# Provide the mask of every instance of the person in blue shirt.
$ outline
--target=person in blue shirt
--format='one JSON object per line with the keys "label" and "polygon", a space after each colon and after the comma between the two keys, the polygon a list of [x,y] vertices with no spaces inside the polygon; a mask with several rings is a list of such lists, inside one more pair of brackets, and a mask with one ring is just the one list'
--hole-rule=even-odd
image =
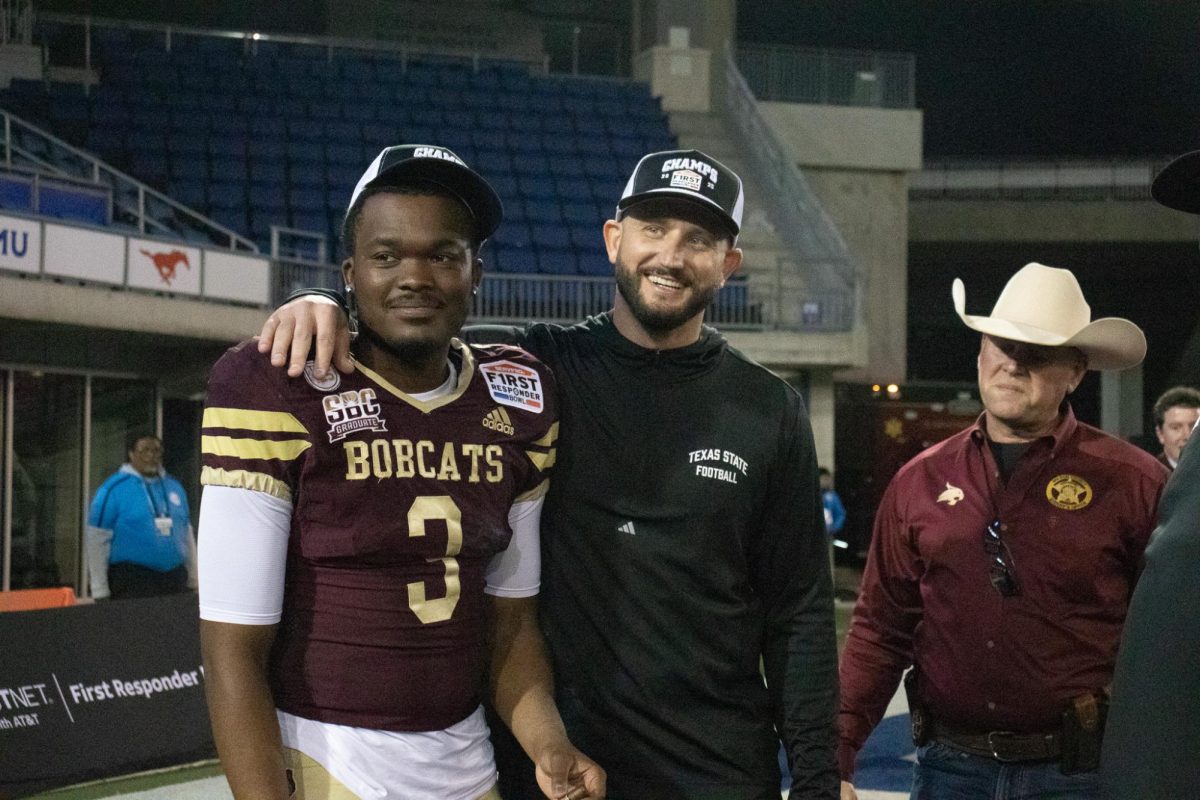
{"label": "person in blue shirt", "polygon": [[845,547],[846,543],[840,539],[839,535],[843,529],[846,519],[846,512],[839,495],[833,487],[833,481],[831,471],[824,467],[819,467],[819,479],[826,531],[835,546]]}
{"label": "person in blue shirt", "polygon": [[87,551],[92,597],[96,599],[146,597],[182,592],[195,586],[195,544],[186,494],[180,483],[166,472],[162,465],[162,443],[156,436],[134,434],[128,441],[128,461],[100,486],[91,504],[86,533]]}

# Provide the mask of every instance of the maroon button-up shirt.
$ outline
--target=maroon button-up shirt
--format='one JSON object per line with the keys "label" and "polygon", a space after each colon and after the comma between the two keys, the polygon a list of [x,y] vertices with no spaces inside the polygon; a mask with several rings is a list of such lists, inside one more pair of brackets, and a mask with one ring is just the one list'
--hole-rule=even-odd
{"label": "maroon button-up shirt", "polygon": [[[905,465],[891,481],[878,511],[862,586],[842,660],[839,765],[844,779],[852,776],[855,755],[883,714],[904,670],[914,663],[921,669],[921,699],[935,718],[965,731],[1043,731],[1057,728],[1068,699],[1110,684],[1124,620],[1167,473],[1152,455],[1076,420],[1068,405],[1055,431],[1031,443],[1004,486],[988,443],[983,416],[972,427],[927,450]],[[998,519],[1021,593],[1004,598],[989,580],[990,559],[984,545],[985,527]]]}

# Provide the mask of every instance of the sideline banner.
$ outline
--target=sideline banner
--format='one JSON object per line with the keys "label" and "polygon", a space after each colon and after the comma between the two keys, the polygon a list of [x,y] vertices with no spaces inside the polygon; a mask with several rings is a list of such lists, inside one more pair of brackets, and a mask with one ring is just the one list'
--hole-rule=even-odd
{"label": "sideline banner", "polygon": [[204,674],[200,663],[197,596],[192,592],[164,597],[117,601],[38,611],[0,613],[0,785],[0,800],[6,800],[76,783],[215,757],[215,751],[203,693]]}

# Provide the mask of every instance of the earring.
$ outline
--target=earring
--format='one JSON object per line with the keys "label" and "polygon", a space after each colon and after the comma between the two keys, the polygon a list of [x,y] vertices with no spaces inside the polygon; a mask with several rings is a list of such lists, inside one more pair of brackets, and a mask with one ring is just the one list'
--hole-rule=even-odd
{"label": "earring", "polygon": [[359,327],[357,303],[352,285],[347,285],[344,292],[346,301],[346,307],[348,319],[348,329],[350,336],[352,342],[356,340],[359,334]]}

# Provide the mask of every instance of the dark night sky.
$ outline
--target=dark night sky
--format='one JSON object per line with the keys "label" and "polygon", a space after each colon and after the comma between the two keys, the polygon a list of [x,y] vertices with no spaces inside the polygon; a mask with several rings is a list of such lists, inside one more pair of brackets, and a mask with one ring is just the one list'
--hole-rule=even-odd
{"label": "dark night sky", "polygon": [[748,42],[915,53],[917,106],[925,112],[926,157],[1120,157],[1169,155],[1200,146],[1200,3],[1172,1],[979,0],[738,0],[738,38]]}

